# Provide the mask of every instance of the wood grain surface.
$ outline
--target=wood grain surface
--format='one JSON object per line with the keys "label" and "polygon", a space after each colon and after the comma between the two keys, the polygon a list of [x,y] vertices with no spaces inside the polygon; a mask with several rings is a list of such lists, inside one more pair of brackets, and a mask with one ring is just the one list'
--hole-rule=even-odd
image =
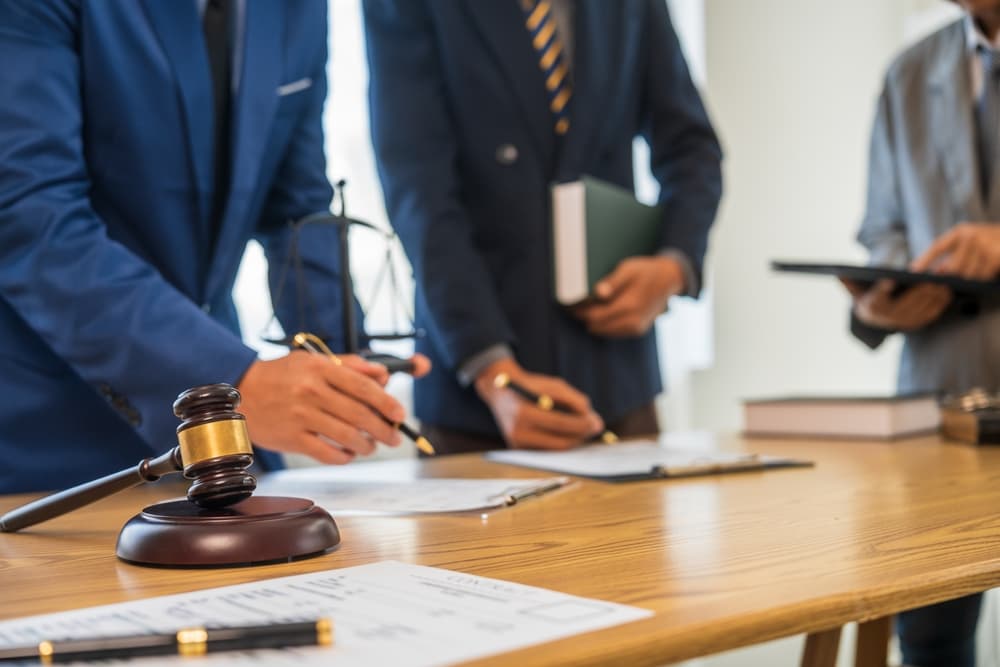
{"label": "wood grain surface", "polygon": [[[1000,448],[976,448],[925,438],[891,443],[745,439],[704,435],[723,448],[810,458],[816,467],[686,479],[613,484],[582,480],[550,495],[492,513],[413,518],[338,517],[344,541],[336,552],[313,560],[247,569],[205,570],[150,569],[124,564],[113,556],[118,528],[143,505],[183,493],[183,486],[161,484],[133,490],[18,534],[0,534],[0,618],[4,619],[390,559],[457,570],[655,610],[650,619],[479,661],[475,665],[659,665],[804,632],[818,632],[1000,585]],[[426,476],[509,477],[543,476],[547,473],[486,462],[473,454],[412,463],[415,474]],[[30,497],[0,497],[0,512]]]}

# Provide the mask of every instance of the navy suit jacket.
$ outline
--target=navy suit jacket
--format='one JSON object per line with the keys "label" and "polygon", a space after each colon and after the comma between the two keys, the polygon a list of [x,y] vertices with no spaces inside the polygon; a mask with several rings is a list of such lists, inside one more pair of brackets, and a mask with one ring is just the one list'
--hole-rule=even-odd
{"label": "navy suit jacket", "polygon": [[[286,221],[329,208],[331,193],[325,174],[320,113],[326,96],[327,20],[324,0],[255,0],[246,3],[243,67],[233,111],[232,178],[225,214],[215,242],[210,217],[213,172],[213,113],[210,71],[194,1],[129,0],[0,0],[0,187],[0,493],[65,487],[130,465],[176,444],[171,403],[183,389],[208,382],[237,383],[256,355],[241,342],[231,291],[246,242],[256,234],[279,261],[287,245]],[[265,465],[280,465],[280,457],[264,454]],[[337,332],[336,323],[314,325]]]}
{"label": "navy suit jacket", "polygon": [[661,245],[685,253],[699,275],[721,191],[720,148],[685,63],[663,0],[581,0],[576,3],[571,130],[558,142],[539,64],[518,0],[364,0],[370,78],[371,126],[389,217],[399,234],[415,270],[417,324],[429,334],[416,345],[435,363],[431,373],[415,385],[416,414],[426,422],[485,435],[499,434],[489,411],[470,388],[460,387],[455,371],[472,356],[497,343],[510,343],[520,363],[532,371],[560,376],[589,395],[596,410],[608,421],[650,401],[661,389],[654,333],[631,339],[596,338],[553,301],[549,213],[549,184],[590,175],[633,189],[633,140],[641,135],[651,147],[651,168],[661,187],[660,200],[665,207]]}

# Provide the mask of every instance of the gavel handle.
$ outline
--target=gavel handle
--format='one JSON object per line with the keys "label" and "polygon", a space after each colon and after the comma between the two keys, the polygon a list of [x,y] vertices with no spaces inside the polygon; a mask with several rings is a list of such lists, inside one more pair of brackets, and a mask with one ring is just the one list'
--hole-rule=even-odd
{"label": "gavel handle", "polygon": [[163,475],[184,470],[178,446],[157,457],[144,459],[136,466],[104,477],[39,499],[17,508],[0,517],[0,532],[14,532],[26,527],[57,517],[123,490],[147,482],[157,481]]}

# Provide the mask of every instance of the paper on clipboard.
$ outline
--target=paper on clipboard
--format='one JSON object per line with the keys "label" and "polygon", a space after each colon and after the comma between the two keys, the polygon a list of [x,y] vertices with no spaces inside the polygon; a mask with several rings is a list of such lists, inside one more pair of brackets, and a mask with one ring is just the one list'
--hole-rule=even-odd
{"label": "paper on clipboard", "polygon": [[422,478],[404,480],[370,479],[354,479],[336,474],[339,470],[326,467],[318,467],[276,472],[265,477],[258,483],[258,492],[273,495],[295,495],[307,497],[334,515],[399,515],[480,512],[498,509],[519,503],[528,498],[542,495],[563,487],[571,481],[565,477],[556,477],[529,479],[484,479]]}

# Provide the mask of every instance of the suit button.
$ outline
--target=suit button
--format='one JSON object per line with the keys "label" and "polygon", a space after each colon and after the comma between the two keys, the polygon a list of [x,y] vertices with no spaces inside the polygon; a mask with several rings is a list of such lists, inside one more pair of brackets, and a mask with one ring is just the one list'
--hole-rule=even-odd
{"label": "suit button", "polygon": [[499,164],[507,166],[512,165],[518,160],[519,154],[517,147],[512,144],[502,144],[496,148],[496,159]]}
{"label": "suit button", "polygon": [[201,310],[207,314],[210,314],[212,309],[211,305],[209,303],[205,303],[201,305]]}

